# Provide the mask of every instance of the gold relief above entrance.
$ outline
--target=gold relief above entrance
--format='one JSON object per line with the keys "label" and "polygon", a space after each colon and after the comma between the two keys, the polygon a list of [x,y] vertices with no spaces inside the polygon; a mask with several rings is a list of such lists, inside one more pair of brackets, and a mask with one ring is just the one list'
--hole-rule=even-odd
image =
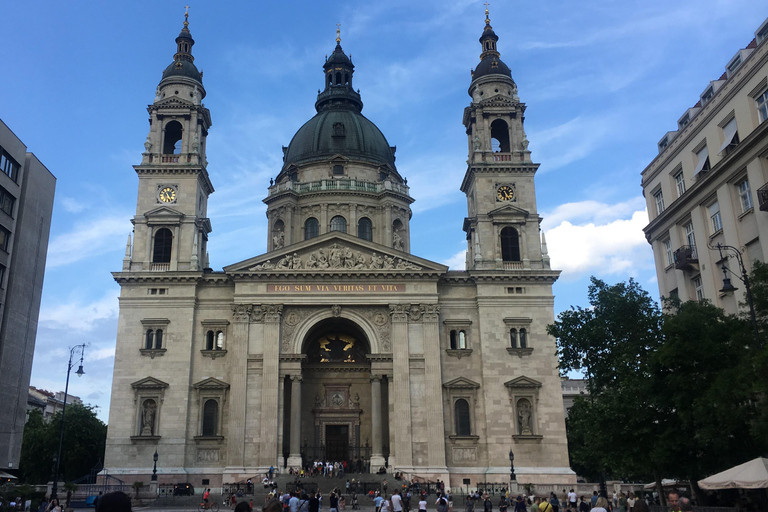
{"label": "gold relief above entrance", "polygon": [[313,341],[307,348],[307,362],[312,363],[361,363],[365,362],[366,349],[351,335],[339,333],[333,333],[324,335]]}

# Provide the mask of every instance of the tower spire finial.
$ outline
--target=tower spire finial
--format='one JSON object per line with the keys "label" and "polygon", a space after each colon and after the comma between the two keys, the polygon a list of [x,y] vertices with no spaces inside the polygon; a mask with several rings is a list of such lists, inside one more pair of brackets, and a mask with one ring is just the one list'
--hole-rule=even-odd
{"label": "tower spire finial", "polygon": [[189,7],[191,7],[187,4],[185,7],[185,15],[184,28],[188,28],[189,23],[188,21],[189,11]]}
{"label": "tower spire finial", "polygon": [[484,4],[486,8],[485,9],[485,17],[486,15],[485,21],[486,25],[490,25],[489,12],[489,8],[488,10],[489,3],[486,1]]}
{"label": "tower spire finial", "polygon": [[337,29],[336,31],[337,35],[336,40],[337,44],[340,44],[341,39],[340,38],[340,23],[337,23]]}

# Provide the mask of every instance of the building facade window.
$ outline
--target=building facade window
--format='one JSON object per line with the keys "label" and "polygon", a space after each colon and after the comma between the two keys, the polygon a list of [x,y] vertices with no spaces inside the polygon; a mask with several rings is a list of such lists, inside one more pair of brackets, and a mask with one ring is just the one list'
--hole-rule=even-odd
{"label": "building facade window", "polygon": [[721,215],[719,207],[719,203],[717,201],[708,207],[710,222],[710,226],[713,234],[714,234],[722,230],[722,222]]}
{"label": "building facade window", "polygon": [[699,301],[703,301],[704,299],[703,285],[701,277],[697,275],[693,280],[694,289],[696,298]]}
{"label": "building facade window", "polygon": [[372,241],[372,223],[370,219],[364,217],[358,220],[358,231],[357,236],[362,239],[369,241]]}
{"label": "building facade window", "polygon": [[521,328],[519,332],[519,344],[520,348],[527,348],[528,342],[527,330],[525,328]]}
{"label": "building facade window", "polygon": [[20,166],[9,154],[0,148],[0,170],[10,177],[16,183],[18,179],[18,174]]}
{"label": "building facade window", "polygon": [[454,404],[455,435],[460,436],[470,436],[471,434],[470,410],[468,401],[464,399],[457,399]]}
{"label": "building facade window", "polygon": [[726,154],[739,143],[739,138],[738,134],[736,118],[733,116],[727,124],[722,127],[723,132],[724,136],[724,141],[720,149],[721,154]]}
{"label": "building facade window", "polygon": [[500,237],[502,257],[502,261],[520,261],[520,244],[518,232],[514,227],[506,227],[501,230]]}
{"label": "building facade window", "polygon": [[710,170],[710,165],[707,145],[706,147],[706,143],[703,147],[696,152],[696,164],[693,175],[696,176],[700,173]]}
{"label": "building facade window", "polygon": [[736,186],[740,202],[741,208],[742,213],[743,213],[753,208],[753,204],[751,195],[751,191],[748,179],[745,178],[736,184]]}
{"label": "building facade window", "polygon": [[0,225],[0,250],[7,252],[9,245],[11,236],[11,232]]}
{"label": "building facade window", "polygon": [[347,232],[347,224],[346,219],[342,216],[334,216],[330,222],[330,231],[334,231]]}
{"label": "building facade window", "polygon": [[225,336],[223,331],[208,330],[206,334],[206,350],[223,350],[224,346]]}
{"label": "building facade window", "polygon": [[205,401],[203,409],[203,419],[201,432],[202,436],[216,436],[218,433],[219,411],[219,405],[216,399],[209,399]]}
{"label": "building facade window", "polygon": [[676,187],[678,197],[680,197],[684,194],[686,189],[685,184],[684,175],[681,169],[677,174],[674,175],[674,179]]}
{"label": "building facade window", "polygon": [[163,348],[163,329],[148,329],[145,334],[145,341],[144,348],[148,350],[158,350]]}
{"label": "building facade window", "polygon": [[[154,357],[159,352],[161,356],[165,350],[164,343],[165,345],[166,330],[169,320],[165,319],[145,319],[141,321],[143,329],[142,345],[141,343],[142,354]],[[144,352],[146,350],[148,354]]]}
{"label": "building facade window", "polygon": [[2,187],[0,187],[0,210],[12,217],[13,214],[13,210],[15,199],[9,192]]}
{"label": "building facade window", "polygon": [[684,232],[687,245],[692,246],[690,247],[695,247],[695,238],[692,221],[684,225]]}
{"label": "building facade window", "polygon": [[464,350],[468,348],[467,337],[466,331],[462,330],[450,330],[450,348],[453,350]]}
{"label": "building facade window", "polygon": [[755,98],[760,123],[764,122],[768,117],[768,87],[760,95]]}
{"label": "building facade window", "polygon": [[308,240],[319,236],[319,223],[317,219],[313,217],[306,219],[305,224],[304,239]]}
{"label": "building facade window", "polygon": [[513,328],[511,329],[510,330],[510,346],[513,348],[518,348],[518,334],[517,329]]}
{"label": "building facade window", "polygon": [[674,263],[672,247],[671,240],[667,239],[663,243],[666,261],[666,266],[668,267]]}
{"label": "building facade window", "polygon": [[653,195],[655,203],[657,216],[658,215],[660,215],[664,210],[664,205],[663,194],[661,190],[657,190]]}

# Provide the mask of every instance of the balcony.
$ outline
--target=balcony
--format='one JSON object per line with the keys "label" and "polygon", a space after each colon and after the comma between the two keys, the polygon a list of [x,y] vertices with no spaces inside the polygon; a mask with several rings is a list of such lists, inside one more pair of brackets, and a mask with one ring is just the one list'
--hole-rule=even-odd
{"label": "balcony", "polygon": [[506,270],[520,270],[524,268],[523,263],[522,261],[513,262],[509,261],[504,261],[503,264],[503,269]]}
{"label": "balcony", "polygon": [[757,189],[757,194],[759,205],[759,209],[762,211],[768,211],[768,183]]}
{"label": "balcony", "polygon": [[151,263],[150,266],[150,271],[157,272],[162,272],[169,271],[170,269],[170,263]]}
{"label": "balcony", "polygon": [[307,182],[300,182],[288,181],[269,187],[269,197],[288,191],[291,191],[299,195],[309,193],[313,193],[327,191],[339,191],[362,192],[378,194],[387,191],[391,191],[409,197],[409,186],[390,181],[376,182],[363,181],[352,179],[324,179],[322,180]]}
{"label": "balcony", "polygon": [[685,245],[676,250],[673,255],[674,257],[675,269],[686,270],[695,268],[698,264],[698,258],[696,246],[692,245]]}

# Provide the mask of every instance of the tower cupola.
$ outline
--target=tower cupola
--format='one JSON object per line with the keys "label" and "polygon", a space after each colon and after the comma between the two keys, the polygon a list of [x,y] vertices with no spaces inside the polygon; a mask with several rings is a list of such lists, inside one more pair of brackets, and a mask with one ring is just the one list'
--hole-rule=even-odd
{"label": "tower cupola", "polygon": [[185,14],[185,19],[182,30],[176,39],[177,49],[172,63],[163,71],[163,79],[176,76],[183,76],[191,78],[202,85],[202,73],[198,70],[194,64],[194,58],[191,52],[194,41],[189,30],[188,11]]}
{"label": "tower cupola", "polygon": [[500,54],[497,48],[498,37],[495,33],[490,23],[489,12],[486,6],[485,13],[485,26],[482,34],[479,40],[482,46],[482,52],[480,56],[481,61],[472,73],[473,80],[489,74],[500,74],[511,78],[511,70],[500,58]]}

